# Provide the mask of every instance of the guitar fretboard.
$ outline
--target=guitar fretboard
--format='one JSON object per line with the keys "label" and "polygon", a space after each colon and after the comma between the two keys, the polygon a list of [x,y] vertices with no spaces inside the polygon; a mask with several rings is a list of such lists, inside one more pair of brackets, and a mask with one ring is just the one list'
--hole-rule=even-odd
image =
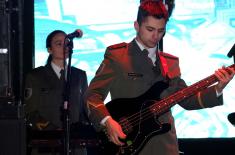
{"label": "guitar fretboard", "polygon": [[[178,103],[184,100],[185,99],[190,97],[205,89],[215,83],[219,81],[218,80],[214,74],[202,80],[177,92],[165,98],[160,101],[157,102],[152,105],[152,111],[156,112],[155,113],[155,114],[160,115],[167,111],[172,107]],[[235,66],[235,64],[232,65],[224,69],[228,70],[226,71],[229,71],[228,68],[234,68]]]}

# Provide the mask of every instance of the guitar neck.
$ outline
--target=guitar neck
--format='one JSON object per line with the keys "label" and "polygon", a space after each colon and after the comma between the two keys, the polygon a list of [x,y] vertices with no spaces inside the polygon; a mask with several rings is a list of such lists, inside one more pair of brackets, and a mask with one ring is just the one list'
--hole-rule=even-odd
{"label": "guitar neck", "polygon": [[[196,83],[181,90],[169,96],[154,104],[152,110],[158,115],[160,115],[164,113],[170,109],[172,107],[183,100],[192,96],[205,89],[209,86],[210,86],[218,81],[217,77],[214,74],[209,76],[208,77],[203,79]],[[234,64],[224,69],[229,72],[228,68],[231,67],[235,68],[235,64]]]}

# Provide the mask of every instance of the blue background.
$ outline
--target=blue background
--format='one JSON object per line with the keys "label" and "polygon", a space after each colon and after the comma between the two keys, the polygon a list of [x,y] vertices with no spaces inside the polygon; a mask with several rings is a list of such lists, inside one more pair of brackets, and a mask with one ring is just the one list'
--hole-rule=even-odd
{"label": "blue background", "polygon": [[[55,29],[63,29],[66,33],[70,33],[77,29],[83,30],[83,37],[79,39],[74,39],[74,49],[72,57],[72,65],[85,70],[90,81],[94,75],[102,59],[106,47],[112,44],[131,41],[135,36],[135,32],[133,24],[136,17],[139,0],[99,0],[95,1],[79,0],[34,0],[35,20],[35,68],[45,64],[48,54],[45,45],[45,41],[48,34]],[[214,73],[214,71],[224,65],[229,67],[234,61],[226,56],[229,51],[235,42],[235,1],[231,0],[175,0],[175,8],[171,17],[167,25],[167,32],[164,38],[164,51],[179,57],[182,75],[182,78],[190,85]],[[229,83],[224,92],[224,106],[207,109],[191,111],[187,111],[178,106],[172,108],[178,135],[179,138],[193,138],[216,137],[235,137],[235,127],[230,124],[227,119],[228,114],[235,111],[235,98],[234,94],[235,84],[235,80]],[[108,97],[105,102],[109,101]]]}

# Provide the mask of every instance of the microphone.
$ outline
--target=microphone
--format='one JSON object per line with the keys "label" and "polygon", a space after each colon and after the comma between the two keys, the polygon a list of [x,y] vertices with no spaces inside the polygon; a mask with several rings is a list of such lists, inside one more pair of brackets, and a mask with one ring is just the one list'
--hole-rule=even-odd
{"label": "microphone", "polygon": [[230,123],[235,126],[235,112],[231,113],[227,116],[227,117]]}
{"label": "microphone", "polygon": [[235,56],[235,45],[234,43],[233,47],[232,47],[227,55],[230,59],[231,57],[234,56]]}
{"label": "microphone", "polygon": [[75,31],[67,35],[66,38],[67,38],[71,40],[75,38],[80,38],[84,35],[83,34],[82,30],[78,29],[75,30]]}

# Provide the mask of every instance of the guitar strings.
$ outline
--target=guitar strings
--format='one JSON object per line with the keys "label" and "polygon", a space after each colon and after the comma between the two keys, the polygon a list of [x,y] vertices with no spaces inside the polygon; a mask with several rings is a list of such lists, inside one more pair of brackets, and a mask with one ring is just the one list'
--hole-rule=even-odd
{"label": "guitar strings", "polygon": [[[184,89],[173,94],[166,98],[159,101],[152,100],[153,102],[157,102],[152,105],[141,110],[141,112],[138,112],[130,116],[123,120],[118,121],[123,128],[127,133],[129,129],[129,126],[132,127],[133,126],[139,125],[140,119],[140,115],[141,117],[141,121],[144,121],[150,118],[154,115],[159,115],[163,113],[173,105],[177,102],[177,103],[181,101],[187,97],[189,97],[198,92],[208,87],[208,84],[211,84],[217,81],[217,78],[213,75],[212,75],[207,78],[196,83],[189,87],[184,88]],[[151,108],[155,108],[154,113],[149,112],[149,108],[150,110]],[[127,118],[128,122],[126,124],[125,121]],[[170,101],[169,103],[167,102]],[[168,104],[171,103],[173,104]],[[128,126],[129,123],[130,125]]]}
{"label": "guitar strings", "polygon": [[[152,117],[153,113],[149,113],[149,108],[154,107],[158,104],[159,104],[158,107],[160,111],[157,111],[158,115],[162,113],[173,105],[175,105],[172,103],[175,103],[181,101],[186,97],[189,97],[198,92],[206,88],[210,85],[218,81],[218,79],[213,75],[212,75],[196,83],[189,87],[187,87],[179,92],[174,94],[163,100],[158,102],[155,101],[156,103],[152,105],[147,108],[143,109],[141,113],[142,113],[143,117],[143,121],[148,119]],[[139,125],[140,112],[139,112],[132,115],[128,118],[126,119],[131,120],[127,123],[132,122],[129,124],[132,124],[134,126]],[[124,125],[126,131],[130,130],[128,127],[128,125]],[[167,99],[168,101],[170,100],[172,104],[168,106]],[[120,124],[123,126],[125,122],[124,123],[121,119]],[[188,95],[186,95],[187,93],[184,94],[184,92],[189,92],[188,93]],[[234,67],[234,63],[233,65],[229,66],[230,67]],[[161,106],[163,107],[166,109],[161,108]],[[197,89],[192,89],[195,87]],[[228,67],[225,69],[228,70]],[[164,104],[167,105],[164,107]],[[172,101],[176,100],[175,101],[175,102]],[[169,99],[172,98],[171,100]],[[183,94],[180,94],[181,93]],[[177,98],[178,97],[180,98]]]}
{"label": "guitar strings", "polygon": [[[199,92],[199,91],[204,89],[209,86],[208,84],[210,84],[210,85],[215,82],[217,82],[218,79],[213,75],[210,76],[196,83],[189,87],[187,87],[181,91],[180,91],[182,94],[182,91],[191,92],[191,93],[188,94],[193,95],[195,93]],[[139,121],[140,112],[139,112],[127,117],[128,120],[131,120],[127,122],[129,123],[130,121],[132,125],[134,126],[139,124],[140,123],[134,124]],[[144,120],[148,119],[148,118],[152,117],[152,113],[149,114],[149,117],[148,115],[149,111],[148,109],[152,107],[155,107],[159,102],[154,101],[156,102],[156,103],[147,108],[143,109],[142,112],[144,115]],[[161,102],[167,105],[168,104],[167,101],[170,97],[171,98],[177,98],[178,94],[181,102],[182,99],[183,101],[185,94],[182,98],[181,95],[178,93],[174,94],[165,99],[166,101],[160,101],[160,104],[162,103]],[[128,125],[126,125],[125,126],[126,119],[125,120],[121,120],[120,123],[123,127],[127,128],[128,131]],[[158,112],[158,114],[163,113],[165,109],[167,109],[172,106],[170,105],[171,106],[166,106],[163,110]],[[196,88],[198,89],[194,90],[192,93],[190,89],[195,87]],[[229,66],[230,67],[234,67],[235,65],[234,63],[233,65]],[[160,111],[161,106],[162,105],[158,105]],[[175,102],[179,102],[177,99],[175,101]],[[228,68],[227,66],[226,70],[228,70]],[[174,101],[174,99],[172,99],[170,100]],[[175,104],[171,104],[173,105]],[[163,104],[162,106],[164,106]],[[146,112],[147,114],[145,114]],[[201,85],[203,86],[200,86]],[[135,121],[132,121],[133,120]]]}
{"label": "guitar strings", "polygon": [[[171,103],[174,103],[178,101],[176,100],[183,99],[183,98],[185,95],[182,96],[178,94],[173,94],[173,95],[159,102],[156,102],[156,103],[152,105],[148,108],[143,109],[141,113],[142,113],[141,116],[142,116],[141,119],[144,120],[148,119],[148,118],[152,117],[153,113],[149,113],[149,110],[148,109],[152,107],[153,109],[155,106],[155,109],[157,104],[159,109],[157,110],[156,111],[157,114],[160,114],[166,110],[164,109],[168,109],[171,105],[168,105],[167,100],[174,101],[172,100],[174,99],[176,101]],[[131,124],[134,126],[139,124],[140,113],[141,112],[137,113],[131,116],[131,117],[135,115],[138,115],[138,117],[133,117],[135,118],[129,119],[131,120],[130,123]],[[195,93],[190,90],[191,88],[189,89],[187,89],[183,90],[190,93],[188,94],[192,94]],[[169,100],[171,99],[169,98],[173,98],[173,99]],[[137,124],[134,123],[138,122],[137,123]],[[166,105],[168,106],[163,106]],[[162,109],[160,108],[163,107]],[[137,118],[139,119],[136,119]]]}

